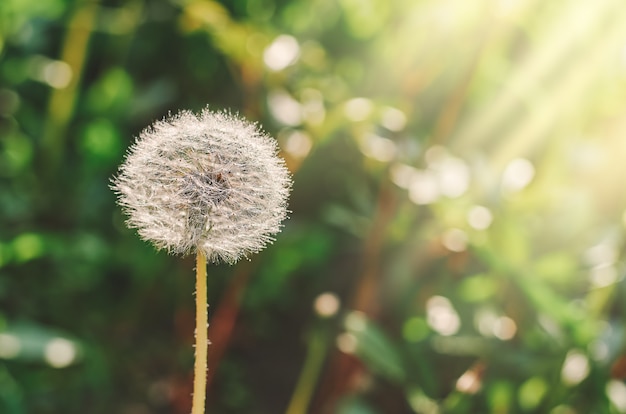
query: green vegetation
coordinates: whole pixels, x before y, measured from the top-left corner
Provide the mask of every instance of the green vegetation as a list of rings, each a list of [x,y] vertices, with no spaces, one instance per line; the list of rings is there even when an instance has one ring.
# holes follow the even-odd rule
[[[290,218],[272,246],[234,266],[212,266],[208,278],[210,326],[208,413],[272,414],[533,413],[574,414],[626,412],[626,283],[624,279],[626,139],[626,11],[621,1],[522,0],[180,0],[0,0],[0,413],[188,414],[191,403],[194,315],[194,260],[158,252],[127,229],[109,184],[134,137],[147,125],[181,109],[228,108],[258,122],[277,139],[294,179]]]

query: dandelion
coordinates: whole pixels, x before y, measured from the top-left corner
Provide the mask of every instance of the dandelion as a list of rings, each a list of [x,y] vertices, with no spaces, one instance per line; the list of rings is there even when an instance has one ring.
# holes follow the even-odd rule
[[[144,130],[129,151],[112,186],[118,197],[118,203],[128,216],[127,225],[136,229],[141,238],[151,242],[156,248],[183,255],[196,253],[196,261],[196,359],[195,364],[193,414],[203,413],[206,382],[207,323],[206,304],[206,262],[234,262],[264,248],[279,230],[287,212],[286,207],[291,181],[283,160],[277,157],[277,144],[255,125],[226,112],[212,112],[205,108],[199,116],[187,110],[165,119]]]
[[[119,194],[119,202],[129,217],[126,224],[136,229],[142,238],[153,243],[156,248],[183,255],[200,251],[212,262],[224,261],[232,263],[244,256],[262,249],[280,229],[280,224],[286,215],[286,201],[290,185],[290,178],[283,161],[276,156],[276,143],[254,125],[227,113],[204,110],[199,117],[186,110],[173,117],[156,123],[142,132],[136,143],[131,147],[113,187]]]

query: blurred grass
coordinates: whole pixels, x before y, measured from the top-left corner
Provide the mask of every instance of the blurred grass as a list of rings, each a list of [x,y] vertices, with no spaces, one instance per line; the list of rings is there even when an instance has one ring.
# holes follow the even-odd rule
[[[132,138],[150,122],[178,109],[231,108],[262,124],[277,140],[296,181],[290,206],[293,213],[275,244],[248,262],[213,269],[209,282],[211,328],[209,412],[216,413],[592,413],[626,413],[624,238],[626,97],[626,15],[621,1],[451,0],[326,0],[138,1],[7,0],[0,2],[0,413],[187,413],[190,407],[193,329],[193,260],[157,253],[126,228],[108,184]],[[340,301],[336,312],[324,313],[328,297]]]

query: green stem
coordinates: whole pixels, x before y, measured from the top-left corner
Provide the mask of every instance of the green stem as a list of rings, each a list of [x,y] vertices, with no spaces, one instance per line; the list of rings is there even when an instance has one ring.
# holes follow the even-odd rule
[[[192,414],[204,414],[205,410],[207,372],[208,335],[207,332],[208,328],[207,295],[207,283],[206,256],[200,251],[198,251],[196,261],[196,333],[193,399]]]
[[[98,2],[94,1],[79,1],[67,25],[67,30],[59,59],[67,64],[71,70],[71,76],[69,84],[65,87],[60,89],[53,89],[51,95],[48,107],[48,114],[41,141],[42,154],[47,172],[55,173],[61,159],[67,135],[66,131],[72,116],[79,91],[80,81],[87,58],[88,46],[99,8]]]
[[[292,398],[286,411],[286,414],[302,414],[306,413],[316,386],[326,356],[327,346],[327,335],[320,328],[314,329],[309,339],[307,353],[302,371],[296,385]]]

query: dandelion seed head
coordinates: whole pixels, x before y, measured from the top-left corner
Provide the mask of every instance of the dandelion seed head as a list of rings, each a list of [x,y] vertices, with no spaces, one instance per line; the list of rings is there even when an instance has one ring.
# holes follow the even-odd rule
[[[141,238],[151,242],[158,249],[165,249],[171,253],[184,255],[201,250],[211,262],[223,261],[233,263],[242,257],[259,251],[273,240],[287,214],[287,200],[291,184],[290,176],[283,160],[277,156],[277,144],[257,126],[227,112],[212,112],[206,109],[198,115],[186,110],[155,123],[141,132],[137,140],[130,148],[117,176],[113,181],[112,189],[118,194],[118,203],[128,216],[127,225],[136,229]]]

